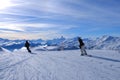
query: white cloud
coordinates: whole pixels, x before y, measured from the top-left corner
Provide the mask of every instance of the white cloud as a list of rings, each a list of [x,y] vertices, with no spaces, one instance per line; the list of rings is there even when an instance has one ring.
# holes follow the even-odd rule
[[[40,37],[41,39],[51,39],[51,38],[60,37],[61,36],[59,33],[60,33],[54,30],[54,31],[53,30],[48,30],[48,31],[39,31],[39,32],[32,33],[32,34],[28,32],[22,32],[21,34],[20,32],[13,32],[13,31],[2,31],[3,32],[3,34],[0,34],[0,37],[2,37],[2,38],[9,38],[9,39],[39,39]],[[4,35],[3,35],[4,34]]]
[[[69,18],[78,20],[82,21],[81,20],[85,19],[89,21],[90,20],[101,22],[109,22],[109,19],[117,18],[120,17],[119,13],[115,12],[114,12],[110,9],[102,7],[97,5],[93,5],[92,2],[88,3],[87,0],[56,0],[58,1],[54,0],[23,0],[25,1],[19,0],[14,0],[15,4],[17,4],[16,6],[12,7],[9,8],[11,9],[4,10],[3,13],[6,13],[15,15],[28,16],[40,18],[47,19],[54,19],[63,18],[67,16],[69,16]],[[114,19],[114,22],[116,22],[119,20]],[[18,21],[22,21],[22,20],[19,19]],[[23,21],[26,20],[27,19],[23,19]],[[74,5],[76,6],[71,6]]]
[[[84,25],[83,23],[87,24],[86,29],[89,29],[90,31],[94,31],[98,30],[98,28],[94,26],[101,25],[101,27],[109,27],[114,24],[120,24],[120,17],[119,12],[116,8],[116,11],[114,13],[114,9],[111,9],[112,5],[108,5],[110,6],[106,8],[102,7],[102,5],[97,5],[100,3],[96,3],[95,5],[91,2],[87,0],[11,0],[11,2],[13,5],[1,10],[0,11],[0,29],[4,35],[0,35],[0,37],[5,36],[10,37],[10,33],[12,37],[20,38],[19,37],[23,38],[36,38],[34,37],[38,38],[39,36],[43,37],[47,36],[51,37],[59,35],[63,35],[58,32],[62,32],[64,33],[63,30],[65,31],[70,29],[82,27],[84,27]],[[49,33],[53,34],[55,35],[50,35]],[[24,33],[19,33],[22,32]],[[21,36],[24,35],[26,36]],[[107,2],[106,0],[105,2]],[[117,7],[113,7],[115,8]],[[28,36],[26,35],[28,34]],[[18,37],[16,36],[20,36]],[[90,28],[91,27],[93,28]],[[27,34],[26,33],[27,31]]]
[[[25,23],[27,24],[22,23],[24,24],[20,23],[16,24],[15,22],[15,24],[11,23],[0,23],[0,29],[5,29],[14,30],[25,31],[25,29],[30,27],[31,28],[45,28],[43,29],[47,28],[51,28],[59,26],[54,24],[40,23],[35,23],[31,24],[33,23],[29,24]]]
[[[56,0],[58,1],[54,0],[23,0],[25,1],[19,0],[15,0],[13,1],[17,3],[13,3],[18,5],[14,6],[15,7],[9,7],[11,8],[3,11],[3,12],[5,11],[6,13],[13,14],[23,15],[30,16],[47,18],[52,18],[56,17],[54,15],[60,16],[58,15],[68,16],[72,18],[72,17],[75,18],[81,19],[85,18],[86,19],[90,19],[92,20],[93,18],[106,19],[105,15],[106,16],[113,16],[120,17],[119,13],[115,12],[114,12],[110,9],[102,7],[97,5],[93,5],[92,2],[89,2],[88,4],[87,0]],[[76,6],[71,6],[73,5],[78,5]],[[51,15],[47,15],[50,13],[51,13]],[[42,12],[43,14],[43,15],[41,14]],[[32,11],[33,9],[33,13]],[[53,17],[50,17],[51,16]]]
[[[14,4],[10,1],[12,0],[0,0],[0,10],[5,9],[9,7],[14,6]]]

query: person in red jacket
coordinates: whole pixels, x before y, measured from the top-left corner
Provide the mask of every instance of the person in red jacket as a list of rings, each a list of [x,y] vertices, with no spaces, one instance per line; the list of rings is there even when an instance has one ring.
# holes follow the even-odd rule
[[[32,53],[31,52],[31,51],[29,47],[30,47],[30,45],[28,41],[26,41],[25,46],[27,48],[28,52]]]
[[[87,53],[85,49],[85,45],[83,41],[79,36],[78,39],[80,45],[79,46],[81,50],[81,55],[84,56],[82,55],[87,55]]]

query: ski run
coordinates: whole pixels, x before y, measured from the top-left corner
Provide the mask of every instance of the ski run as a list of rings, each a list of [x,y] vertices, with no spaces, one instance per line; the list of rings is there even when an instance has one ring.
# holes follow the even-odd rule
[[[17,50],[13,52],[5,51],[1,51],[0,54],[0,80],[120,80],[120,54],[118,51],[104,50],[87,50],[87,53],[91,55],[92,55],[92,57],[86,56],[81,56],[80,54],[80,50],[76,50],[60,51],[33,51],[35,52],[31,54],[29,53],[25,50]]]

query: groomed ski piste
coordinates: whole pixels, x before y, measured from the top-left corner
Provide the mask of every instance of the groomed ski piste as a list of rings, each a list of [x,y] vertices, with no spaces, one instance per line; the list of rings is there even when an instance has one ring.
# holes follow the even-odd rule
[[[120,54],[118,51],[104,50],[87,50],[87,53],[91,55],[92,55],[92,57],[84,56],[80,56],[80,50],[76,50],[60,51],[33,51],[33,54],[28,53],[26,50],[17,50],[13,52],[5,51],[1,51],[0,54],[0,80],[120,80]]]

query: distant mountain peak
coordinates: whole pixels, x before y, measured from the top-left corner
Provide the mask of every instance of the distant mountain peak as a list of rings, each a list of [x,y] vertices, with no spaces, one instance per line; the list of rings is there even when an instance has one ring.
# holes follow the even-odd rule
[[[83,38],[83,40],[85,44],[88,49],[120,49],[120,42],[119,44],[120,40],[120,37],[117,37],[106,35],[103,36],[95,39],[91,38]],[[51,39],[53,40],[45,40],[39,39],[33,40],[29,40],[31,45],[31,47],[41,46],[45,45],[52,46],[59,46],[57,47],[61,46],[61,43],[63,48],[63,45],[65,49],[79,49],[78,45],[79,45],[77,38],[79,37],[69,38],[66,39],[64,36],[60,36],[62,37]],[[9,50],[19,49],[23,47],[24,46],[25,40],[8,40],[0,38],[0,46],[5,48]]]

